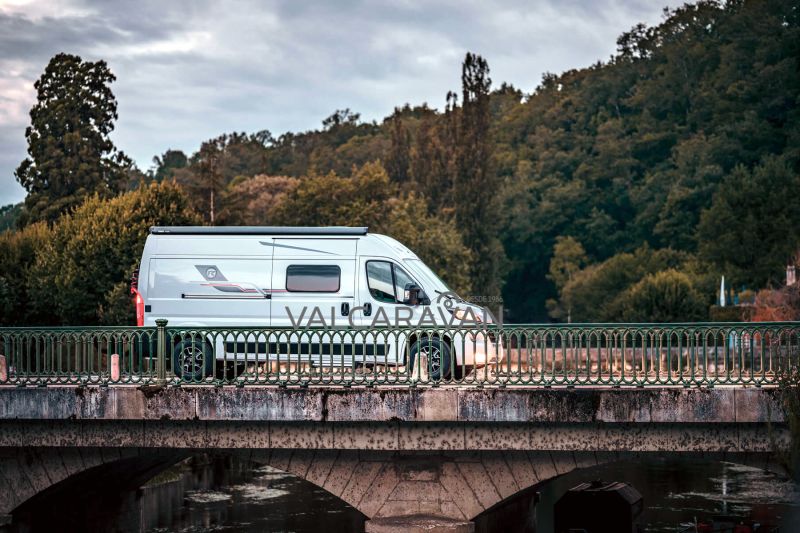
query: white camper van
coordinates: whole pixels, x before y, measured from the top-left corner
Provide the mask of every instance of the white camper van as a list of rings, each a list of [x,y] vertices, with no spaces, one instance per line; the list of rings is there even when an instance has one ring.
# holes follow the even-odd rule
[[[267,361],[302,355],[316,365],[346,365],[375,363],[410,366],[421,353],[427,358],[432,378],[443,379],[460,375],[468,368],[501,361],[502,347],[493,334],[474,331],[492,318],[481,308],[464,302],[410,250],[389,236],[368,233],[366,227],[151,227],[134,286],[139,326],[154,326],[157,319],[167,319],[170,329],[247,328],[260,332],[254,341],[251,334],[238,333],[217,335],[201,345],[176,342],[172,349],[173,367],[177,376],[195,380],[210,375],[215,360],[245,359],[251,361]],[[319,342],[320,331],[330,331],[349,330],[346,347],[330,350],[330,342]],[[463,329],[466,316],[472,331]],[[382,329],[394,334],[374,334]],[[354,337],[353,331],[364,331]]]

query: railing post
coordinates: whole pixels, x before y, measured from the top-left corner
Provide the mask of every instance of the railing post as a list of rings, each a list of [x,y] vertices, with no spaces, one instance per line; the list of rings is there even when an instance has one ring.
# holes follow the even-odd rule
[[[156,364],[157,380],[157,385],[164,385],[166,382],[166,363],[165,359],[166,353],[166,326],[168,322],[166,319],[156,319],[157,333],[157,360]]]

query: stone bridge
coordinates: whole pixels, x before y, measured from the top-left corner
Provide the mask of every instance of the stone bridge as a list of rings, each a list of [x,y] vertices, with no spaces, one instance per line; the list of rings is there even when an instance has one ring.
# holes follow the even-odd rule
[[[368,519],[366,531],[473,531],[473,521],[522,491],[574,469],[645,456],[671,454],[730,461],[780,471],[774,452],[789,447],[789,437],[776,389],[732,387],[700,388],[534,389],[399,388],[133,387],[51,387],[0,388],[0,515],[10,515],[43,495],[67,489],[80,479],[134,487],[179,460],[197,451],[222,451],[289,472],[318,485],[356,508]]]

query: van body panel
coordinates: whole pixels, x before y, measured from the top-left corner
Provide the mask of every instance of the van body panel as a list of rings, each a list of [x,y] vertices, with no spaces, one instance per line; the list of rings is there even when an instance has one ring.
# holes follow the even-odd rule
[[[247,236],[216,236],[150,235],[147,240],[154,239],[156,246],[153,253],[158,255],[181,256],[181,255],[194,256],[199,255],[207,257],[221,256],[234,257],[259,256],[271,257],[273,253],[272,247],[262,245],[259,241],[267,239]]]
[[[267,246],[271,245],[274,249],[273,253],[273,257],[309,257],[322,258],[330,256],[347,256],[352,257],[356,255],[358,240],[354,239],[330,238],[272,238],[268,244],[266,239],[259,241],[262,245]]]
[[[157,257],[151,259],[144,300],[151,310],[150,316],[168,317],[169,322],[174,325],[194,325],[232,327],[270,327],[270,309],[271,275],[272,263],[269,258],[257,259],[244,259],[212,256],[208,257]]]

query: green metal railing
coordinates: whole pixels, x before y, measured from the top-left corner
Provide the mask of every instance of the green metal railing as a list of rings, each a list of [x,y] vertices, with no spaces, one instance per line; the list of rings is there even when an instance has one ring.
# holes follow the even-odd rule
[[[173,327],[161,320],[156,327],[0,328],[0,385],[37,386],[65,384],[106,385],[264,385],[287,386],[331,385],[342,386],[423,386],[456,385],[476,387],[535,386],[547,387],[773,385],[780,373],[800,365],[800,322],[776,323],[615,324],[543,325],[507,325],[474,327],[281,329]]]

